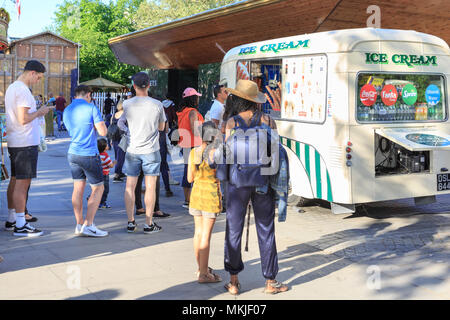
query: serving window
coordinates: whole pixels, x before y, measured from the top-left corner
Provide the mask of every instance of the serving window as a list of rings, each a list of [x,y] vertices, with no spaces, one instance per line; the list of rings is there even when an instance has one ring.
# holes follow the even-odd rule
[[[281,108],[280,109],[281,101],[281,91],[279,83],[281,87],[281,73],[282,59],[272,59],[270,60],[253,60],[255,61],[244,60],[238,61],[237,68],[237,81],[242,79],[245,80],[251,80],[257,83],[260,92],[265,93],[268,97],[268,102],[262,105],[262,111],[269,114],[279,117]]]
[[[268,98],[268,102],[262,106],[262,110],[277,118],[314,123],[323,123],[326,118],[326,95],[327,73],[327,59],[325,55],[317,55],[313,56],[308,56],[277,59],[255,60],[244,60],[238,61],[237,68],[237,80],[244,79],[254,80],[258,85],[261,92],[265,93]]]
[[[445,121],[447,118],[447,100],[445,86],[445,81],[443,75],[427,74],[408,74],[374,73],[359,73],[357,81],[357,106],[356,115],[357,121],[365,123],[380,122],[418,122]]]

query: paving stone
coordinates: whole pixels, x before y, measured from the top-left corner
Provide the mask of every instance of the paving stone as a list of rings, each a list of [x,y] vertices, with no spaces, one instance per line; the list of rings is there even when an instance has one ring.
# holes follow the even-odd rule
[[[313,299],[449,299],[448,266],[450,262],[450,195],[437,196],[438,204],[416,207],[411,199],[368,204],[355,215],[333,215],[328,208],[316,206],[302,208],[307,212],[298,213],[298,208],[288,207],[287,222],[275,223],[279,265],[278,279],[287,283],[293,288],[289,292],[273,297],[262,293],[264,282],[262,275],[256,231],[253,217],[250,226],[249,252],[242,252],[245,269],[239,276],[244,289],[240,296],[232,297],[222,288],[229,276],[224,269],[224,244],[226,215],[219,216],[214,227],[211,243],[210,264],[223,279],[223,283],[200,285],[196,282],[195,273],[197,269],[192,242],[194,227],[193,218],[182,208],[183,192],[181,186],[172,186],[173,198],[160,197],[161,208],[171,214],[171,218],[154,220],[164,228],[160,233],[149,235],[142,234],[143,217],[136,218],[140,226],[136,234],[128,234],[125,229],[127,220],[123,199],[125,184],[112,184],[109,199],[112,209],[97,212],[96,224],[111,233],[105,239],[80,238],[73,235],[75,225],[71,203],[72,182],[65,155],[69,139],[62,139],[49,143],[49,152],[40,154],[38,178],[32,184],[29,203],[30,210],[39,220],[36,224],[46,232],[45,236],[35,239],[16,239],[10,232],[0,231],[0,254],[6,259],[0,266],[0,299],[15,299],[19,297],[29,299],[159,299],[180,300],[197,299],[204,300]],[[381,290],[368,288],[369,271],[376,267],[381,270]],[[1,188],[0,202],[2,206],[0,221],[2,225],[7,216],[5,191],[7,186],[3,181]],[[80,288],[69,289],[67,282],[78,268],[81,273]],[[181,181],[183,166],[171,164],[172,176]],[[30,280],[31,286],[27,293],[19,288],[9,289],[16,284],[25,285]]]

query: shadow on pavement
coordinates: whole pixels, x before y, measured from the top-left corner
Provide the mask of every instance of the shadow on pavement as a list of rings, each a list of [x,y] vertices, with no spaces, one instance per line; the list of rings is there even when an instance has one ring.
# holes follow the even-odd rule
[[[421,224],[431,222],[427,219],[423,221],[419,215],[416,223],[394,230],[386,231],[392,224],[388,222],[376,222],[365,228],[350,229],[324,235],[316,240],[292,246],[278,253],[280,270],[277,279],[287,283],[290,287],[295,286],[294,290],[301,289],[301,285],[327,276],[352,265],[358,265],[370,271],[369,266],[379,268],[383,280],[383,272],[391,277],[400,278],[409,272],[419,270],[424,264],[437,263],[442,263],[446,255],[441,248],[430,247],[430,245],[445,243],[450,238],[440,239],[433,238],[440,223],[430,223],[425,233],[414,233]],[[195,292],[195,297],[201,299],[211,299],[217,295],[211,292],[217,291],[219,295],[225,292],[224,285],[229,279],[228,274],[222,269],[220,273],[224,281],[217,284],[208,284],[213,290],[201,290],[204,285],[200,285],[195,282],[190,282],[171,287],[163,291],[139,298],[147,299],[189,299],[189,292]],[[382,282],[378,294],[389,293],[394,294],[396,299],[408,299],[413,297],[415,288],[422,286],[429,288],[442,284],[450,273],[450,267],[447,263],[442,272],[429,275],[418,275],[408,282],[396,285],[392,283],[384,286]],[[242,286],[241,294],[254,289],[263,288],[264,284],[259,258],[245,262],[245,270],[238,275]],[[250,280],[248,275],[260,275],[260,281]],[[398,265],[399,258],[407,258],[407,265]],[[355,244],[351,242],[360,242]]]

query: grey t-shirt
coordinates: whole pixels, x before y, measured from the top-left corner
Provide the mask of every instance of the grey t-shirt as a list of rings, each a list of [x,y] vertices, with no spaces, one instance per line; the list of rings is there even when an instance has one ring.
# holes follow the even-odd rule
[[[159,151],[159,124],[165,122],[166,118],[162,103],[155,99],[148,97],[136,97],[124,101],[123,106],[124,112],[121,118],[126,120],[128,124],[129,133],[129,144],[127,152],[135,154],[147,154]]]

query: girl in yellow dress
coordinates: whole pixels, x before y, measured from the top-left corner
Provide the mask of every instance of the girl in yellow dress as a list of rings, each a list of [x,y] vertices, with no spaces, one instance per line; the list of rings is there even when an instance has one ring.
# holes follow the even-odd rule
[[[213,273],[212,269],[208,267],[211,235],[215,222],[216,218],[222,210],[220,183],[216,176],[216,170],[211,167],[208,162],[209,158],[211,162],[213,150],[212,145],[215,139],[220,133],[213,122],[210,121],[203,124],[202,129],[202,142],[201,146],[192,149],[189,158],[187,179],[189,183],[193,183],[189,205],[189,212],[194,218],[195,225],[194,244],[194,250],[199,269],[198,274],[198,283],[211,283],[223,281],[218,275]]]

